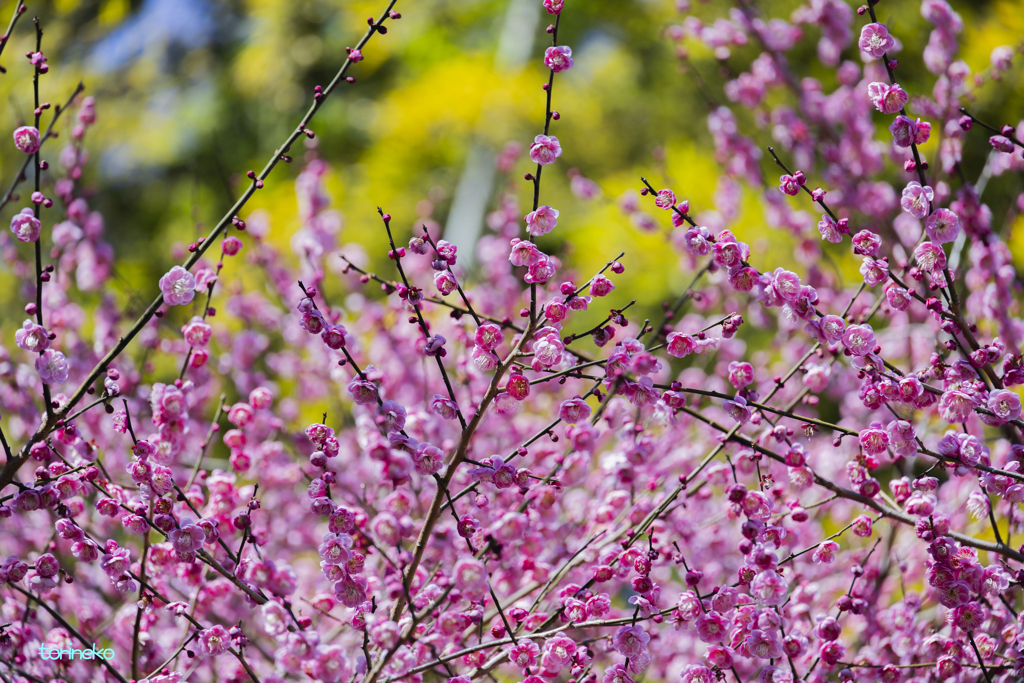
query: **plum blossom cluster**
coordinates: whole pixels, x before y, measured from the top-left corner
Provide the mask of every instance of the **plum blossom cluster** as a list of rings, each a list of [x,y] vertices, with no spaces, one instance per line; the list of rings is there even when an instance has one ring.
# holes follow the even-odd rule
[[[998,222],[962,163],[969,144],[991,154],[988,175],[1024,171],[1017,128],[991,126],[963,108],[970,88],[992,87],[1019,68],[1013,48],[996,48],[989,71],[974,77],[956,55],[963,22],[944,0],[923,0],[920,13],[933,27],[922,60],[937,83],[929,95],[901,87],[900,42],[871,3],[855,12],[840,0],[811,0],[786,19],[762,19],[748,2],[709,21],[688,13],[666,33],[684,60],[696,40],[734,73],[708,113],[709,141],[723,170],[712,198],[683,198],[642,178],[616,202],[637,230],[664,234],[687,284],[665,303],[629,300],[629,278],[643,263],[640,255],[611,253],[597,273],[566,269],[563,233],[572,213],[541,179],[575,157],[556,135],[555,87],[575,63],[558,30],[576,8],[559,0],[534,0],[542,5],[551,43],[536,60],[546,113],[535,137],[508,144],[496,162],[504,173],[522,168],[529,212],[512,192],[502,195],[475,250],[478,274],[465,270],[465,254],[431,223],[403,234],[397,218],[378,208],[387,251],[374,255],[346,237],[310,121],[335,86],[314,90],[312,109],[208,237],[180,247],[181,260],[150,286],[157,298],[134,322],[108,296],[88,315],[78,295],[101,289],[113,273],[114,253],[80,183],[89,158],[84,143],[102,105],[75,92],[67,105],[13,132],[35,183],[31,206],[16,209],[0,255],[24,285],[26,318],[0,349],[0,411],[5,462],[0,475],[0,677],[13,681],[320,681],[324,683],[470,682],[492,677],[527,683],[798,681],[1015,681],[1024,676],[1024,551],[1017,544],[1024,529],[1024,425],[1019,388],[1024,382],[1018,274]],[[241,212],[282,156],[301,143],[304,162],[295,179],[299,227],[283,250],[266,211]],[[742,207],[750,192],[768,225],[795,237],[793,259],[770,264]],[[346,55],[336,85],[400,16],[392,0]],[[103,642],[117,654],[100,662],[57,662],[29,657],[39,647],[66,649]],[[817,80],[786,57],[807,34],[830,73]],[[56,170],[38,159],[57,124],[72,128]],[[567,172],[576,198],[595,201],[602,187],[574,170]],[[262,288],[217,287],[244,267],[263,278]],[[37,81],[49,68],[38,51],[29,55]]]

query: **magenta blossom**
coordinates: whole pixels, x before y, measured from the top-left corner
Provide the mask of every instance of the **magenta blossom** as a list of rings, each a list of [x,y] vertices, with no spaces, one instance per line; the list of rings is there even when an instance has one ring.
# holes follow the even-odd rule
[[[880,284],[887,282],[889,278],[888,263],[883,260],[877,260],[869,257],[865,257],[859,270],[866,284],[870,287],[874,287]]]
[[[894,114],[900,112],[906,104],[909,98],[908,94],[897,84],[891,85],[879,82],[874,82],[868,85],[868,94],[871,101],[878,111],[885,114]]]
[[[557,138],[553,136],[542,135],[538,135],[531,146],[529,152],[531,159],[536,163],[542,165],[548,165],[553,164],[562,153],[562,149]]]
[[[919,267],[924,271],[933,273],[940,272],[945,268],[947,264],[945,254],[941,247],[937,244],[933,242],[924,242],[917,247],[914,252],[915,259]]]
[[[619,628],[612,640],[612,647],[620,654],[626,657],[635,657],[646,651],[649,642],[651,637],[646,633],[641,625],[637,624],[630,626],[623,626]]]
[[[578,397],[562,402],[559,412],[559,417],[568,424],[576,424],[587,420],[591,413],[591,408],[583,399]]]
[[[697,664],[690,664],[685,666],[681,674],[681,683],[716,683],[717,679],[713,671],[705,666]]]
[[[570,69],[573,65],[572,52],[571,48],[566,46],[554,46],[546,49],[544,59],[544,63],[552,72],[557,73]]]
[[[540,236],[551,232],[557,225],[557,220],[559,215],[559,211],[547,205],[542,205],[536,210],[526,215],[525,220],[527,224],[527,232],[533,236]]]
[[[862,28],[858,46],[863,52],[873,58],[878,59],[882,58],[886,52],[892,50],[895,46],[895,42],[889,33],[886,26],[880,23],[869,23]]]
[[[722,615],[715,611],[710,611],[697,618],[695,624],[698,636],[704,643],[715,643],[722,642],[727,635],[729,623]]]
[[[434,284],[443,297],[455,291],[458,285],[456,278],[449,270],[442,270],[435,273],[433,278]]]
[[[31,320],[25,320],[22,327],[15,332],[15,337],[16,345],[24,350],[34,353],[39,353],[46,350],[49,345],[49,337],[46,329]]]
[[[791,196],[797,196],[800,191],[800,186],[796,179],[790,175],[786,174],[781,176],[780,177],[780,182],[779,189],[785,194]]]
[[[591,282],[589,290],[591,296],[598,297],[604,297],[611,293],[615,288],[614,283],[608,278],[601,274],[597,274]]]
[[[530,639],[519,639],[517,643],[510,645],[508,650],[509,654],[509,660],[516,665],[525,670],[536,666],[540,649],[538,645]]]
[[[536,265],[546,258],[544,254],[530,241],[513,238],[510,251],[509,260],[513,266],[524,267],[528,267]]]
[[[813,562],[817,564],[832,564],[836,558],[836,554],[840,548],[839,544],[832,540],[825,540],[815,550],[812,555]]]
[[[934,242],[940,244],[954,241],[959,234],[960,230],[960,225],[959,218],[956,213],[948,209],[940,208],[931,213],[926,220],[926,226],[925,230],[929,238]]]
[[[1003,135],[997,135],[989,137],[989,142],[992,148],[996,151],[1009,154],[1015,152],[1015,147],[1012,141],[1007,137]]]
[[[12,232],[19,241],[24,242],[36,242],[39,238],[41,230],[41,221],[33,215],[33,209],[26,208],[12,217],[10,226]]]
[[[824,214],[818,224],[818,229],[822,239],[832,243],[839,243],[843,241],[843,236],[836,221],[830,215]]]
[[[655,205],[666,210],[672,210],[676,203],[676,195],[669,189],[664,189],[659,191],[658,191],[655,197]]]
[[[207,655],[216,656],[226,651],[230,644],[227,630],[219,624],[217,624],[207,629],[200,631],[198,640],[201,651]]]
[[[920,183],[916,181],[910,181],[902,192],[901,203],[903,210],[909,213],[916,218],[920,219],[925,217],[928,213],[930,204],[934,199],[934,190],[929,186],[922,187]]]
[[[15,145],[19,150],[27,154],[34,154],[39,151],[41,144],[40,132],[37,128],[30,126],[23,126],[16,129],[13,134]]]
[[[762,659],[771,659],[780,657],[783,653],[781,644],[776,636],[771,632],[760,629],[753,629],[744,642],[744,646],[750,654],[750,656]]]
[[[751,411],[747,406],[746,400],[741,396],[737,396],[730,400],[724,400],[722,403],[722,409],[737,422],[741,424],[745,423],[751,419]]]
[[[860,325],[853,325],[847,328],[844,333],[842,339],[843,343],[849,351],[858,356],[864,356],[873,351],[875,344],[875,337],[873,329],[869,324],[865,323]]]
[[[196,282],[194,276],[188,271],[180,266],[174,266],[169,272],[160,278],[159,285],[164,297],[164,303],[170,306],[187,305],[192,301],[195,295]]]
[[[917,125],[913,120],[903,115],[899,115],[889,127],[889,129],[893,136],[895,145],[902,148],[910,147],[912,143],[916,143],[917,131]]]
[[[39,374],[41,381],[45,384],[60,384],[66,381],[68,377],[70,365],[67,359],[63,353],[50,349],[46,349],[35,361],[35,367]]]
[[[741,389],[752,383],[754,378],[754,370],[752,364],[745,362],[731,361],[728,367],[728,379],[735,389]]]
[[[168,537],[178,557],[182,561],[190,562],[195,560],[196,552],[201,548],[207,536],[201,527],[193,523],[191,519],[183,519],[179,528],[173,529],[168,533]]]
[[[1006,390],[996,390],[990,394],[988,402],[988,408],[1000,422],[1006,422],[1018,419],[1021,414],[1021,400],[1018,394],[1014,392]]]

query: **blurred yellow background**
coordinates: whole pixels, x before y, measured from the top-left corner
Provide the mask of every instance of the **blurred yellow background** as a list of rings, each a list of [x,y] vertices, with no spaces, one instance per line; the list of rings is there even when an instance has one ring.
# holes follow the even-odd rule
[[[117,251],[117,296],[152,298],[158,277],[181,258],[172,251],[202,235],[226,211],[248,169],[259,169],[310,104],[314,85],[327,83],[383,2],[324,0],[57,0],[32,4],[0,61],[9,70],[0,80],[8,131],[31,115],[31,78],[25,54],[33,39],[30,16],[40,15],[51,70],[42,84],[44,100],[62,102],[80,78],[97,101],[97,125],[88,133],[90,204],[106,217],[107,235]],[[383,270],[386,242],[375,208],[384,206],[407,237],[418,218],[417,205],[429,196],[433,219],[444,225],[472,148],[496,155],[508,140],[526,143],[541,130],[547,16],[537,0],[400,0],[396,8],[404,16],[363,50],[367,58],[350,72],[358,82],[340,88],[314,120],[319,155],[332,165],[328,187],[345,220],[340,242],[361,242]],[[559,42],[573,47],[576,66],[556,79],[553,104],[562,116],[552,127],[566,153],[544,178],[542,200],[560,209],[561,257],[587,274],[622,250],[627,271],[618,281],[620,290],[642,299],[643,313],[655,317],[657,304],[690,281],[662,233],[640,233],[614,201],[646,174],[655,186],[671,186],[698,211],[712,208],[718,173],[706,124],[707,105],[677,57],[667,29],[683,20],[671,0],[567,0]],[[975,73],[987,68],[992,47],[1017,42],[1024,33],[1024,1],[951,2],[966,24],[960,55]],[[912,95],[930,91],[934,80],[919,64],[930,27],[915,0],[886,0],[879,10],[902,43],[901,82]],[[261,207],[271,213],[272,240],[288,252],[289,237],[299,226],[293,180],[301,166],[301,149],[294,165],[280,165],[243,215]],[[751,242],[761,265],[792,262],[793,236],[765,228],[759,188],[746,188],[737,235]],[[978,91],[977,113],[994,122],[1016,124],[1024,107],[1024,80],[1019,55],[1012,71]],[[701,45],[688,41],[690,64],[702,75],[714,100],[725,103],[721,86],[759,54],[753,45],[737,50],[723,64]],[[8,346],[23,314],[10,271],[0,265],[0,330]],[[997,231],[1023,184],[1018,174],[993,179],[983,198],[992,205]],[[499,191],[511,187],[528,211],[528,162],[522,159],[507,177],[499,175],[482,201],[493,211]],[[823,82],[826,93],[835,87],[834,75],[814,58],[815,34],[794,49],[790,60]],[[604,197],[587,203],[569,191],[570,167],[599,183]],[[0,180],[6,187],[21,160],[12,144],[0,144]],[[966,148],[965,174],[977,178],[986,157],[982,137]],[[693,14],[709,21],[729,13],[731,2],[693,2]],[[799,2],[758,2],[762,16],[788,18]],[[758,143],[770,144],[768,130],[758,128],[751,112],[740,112],[740,124]],[[856,267],[847,247],[833,252],[849,279],[856,278]],[[55,161],[63,140],[48,145],[44,156]],[[767,159],[761,167],[769,183],[779,175]],[[0,20],[6,22],[15,3],[4,2]],[[226,281],[240,277],[228,267]],[[772,104],[790,93],[772,94]]]

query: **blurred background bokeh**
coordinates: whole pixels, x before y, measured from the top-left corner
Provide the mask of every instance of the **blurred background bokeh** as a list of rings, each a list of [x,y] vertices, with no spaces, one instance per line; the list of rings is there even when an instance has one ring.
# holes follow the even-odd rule
[[[160,275],[182,258],[184,246],[209,230],[239,194],[245,171],[260,168],[310,104],[314,86],[328,82],[373,15],[383,9],[381,0],[34,0],[0,61],[9,71],[0,78],[5,131],[31,116],[32,91],[26,52],[34,39],[30,17],[40,16],[51,72],[43,80],[43,100],[62,102],[80,79],[96,99],[97,125],[88,132],[90,205],[105,216],[106,234],[116,251],[115,296],[149,303]],[[541,59],[549,20],[539,0],[401,0],[396,7],[404,16],[365,50],[366,60],[351,70],[358,82],[341,87],[314,120],[316,154],[330,164],[328,187],[344,219],[340,243],[361,243],[376,266],[385,263],[385,240],[375,208],[383,205],[407,237],[413,226],[433,221],[463,246],[474,241],[505,191],[517,193],[526,213],[530,187],[521,177],[531,166],[523,157],[506,173],[494,165],[509,140],[525,144],[541,130],[545,73]],[[554,252],[586,274],[622,250],[626,253],[620,287],[650,305],[643,312],[655,317],[657,304],[690,281],[661,232],[643,232],[615,203],[646,174],[656,186],[671,186],[697,208],[712,208],[719,175],[706,122],[709,104],[724,103],[723,84],[759,54],[755,45],[735,49],[724,61],[694,41],[672,42],[670,29],[684,20],[673,0],[569,0],[559,42],[572,46],[577,66],[557,79],[554,104],[561,116],[551,131],[561,139],[566,154],[544,177],[542,201],[561,210]],[[1024,34],[1024,1],[951,1],[966,23],[960,56],[975,73],[987,69],[993,46],[1016,43]],[[930,92],[935,78],[920,65],[930,26],[921,16],[919,0],[885,0],[878,13],[902,42],[900,82],[912,93]],[[300,149],[294,165],[280,165],[242,216],[261,208],[270,213],[270,239],[286,247],[299,224],[293,180],[302,166]],[[751,242],[760,263],[788,263],[795,243],[792,235],[766,226],[759,188],[746,188],[737,236]],[[1024,73],[1019,56],[1009,73],[976,91],[976,113],[996,123],[1017,123],[1024,115]],[[1020,174],[1006,174],[989,182],[984,198],[992,207],[996,231],[1012,230],[1012,205],[1023,188]],[[0,332],[7,341],[24,316],[12,273],[0,265]],[[818,64],[811,39],[790,55],[801,72],[821,79],[827,92],[835,87],[833,72]],[[23,159],[7,135],[0,147],[0,180],[6,188]],[[965,174],[977,178],[988,151],[981,138],[965,148]],[[754,111],[740,112],[740,124],[757,141],[768,144],[771,136]],[[767,0],[756,4],[761,16],[788,18],[800,2]],[[734,5],[717,1],[694,4],[690,12],[710,23]],[[597,182],[601,197],[583,198],[569,187],[573,172]],[[55,161],[71,124],[64,121],[62,139],[48,144],[44,157]],[[768,157],[761,162],[767,180],[778,176]],[[0,4],[0,20],[7,22],[15,2]],[[5,208],[4,225],[20,203]],[[843,57],[859,59],[854,43]],[[51,210],[45,230],[60,218]]]

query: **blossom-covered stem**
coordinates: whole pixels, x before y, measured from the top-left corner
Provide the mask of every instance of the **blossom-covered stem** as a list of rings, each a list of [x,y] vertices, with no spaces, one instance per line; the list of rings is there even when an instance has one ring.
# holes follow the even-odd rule
[[[913,287],[909,286],[898,276],[890,270],[888,272],[890,279],[901,287],[907,290],[912,298],[923,304],[927,305],[928,301],[916,291]],[[950,313],[944,310],[937,311],[938,313],[943,319],[954,320],[954,316]]]
[[[15,8],[6,30],[0,40],[0,55],[3,52],[20,17],[27,9],[22,0],[19,0],[16,4]],[[0,65],[0,73],[6,73],[6,69]]]
[[[546,89],[546,106],[544,126],[544,135],[548,135],[553,115],[552,106],[552,95],[555,70],[551,69],[549,74],[549,78]],[[534,188],[533,203],[533,212],[539,208],[540,186],[541,176],[543,167],[542,164],[538,163],[533,179]],[[555,18],[555,22],[551,33],[552,37],[552,47],[557,46],[557,39],[561,15],[560,12]],[[528,234],[527,239],[533,239]]]
[[[201,514],[184,492],[176,483],[173,488],[178,495],[180,500],[183,501],[198,518],[202,518]],[[229,559],[236,564],[240,561],[240,557],[234,555],[229,547],[226,543],[223,537],[218,537],[218,543],[226,553]],[[222,574],[228,570],[223,568],[219,570]],[[198,554],[203,558],[203,551],[200,550]],[[147,519],[150,526],[153,526],[152,522]],[[211,555],[209,559],[213,559]]]
[[[469,654],[514,643],[511,636],[480,643],[457,651],[444,654],[436,660],[415,666],[403,674],[381,679],[381,683],[394,683],[409,676],[426,671],[443,663],[456,660]],[[571,629],[581,629],[615,627],[631,624],[634,619],[630,617],[589,621],[576,624],[565,624],[547,631],[537,631],[531,634],[531,638],[542,639],[549,638]],[[639,617],[636,621],[647,621],[652,619],[656,616],[666,617],[676,609],[674,606],[654,613],[649,617]]]
[[[126,428],[132,440],[134,445],[138,445],[138,440],[134,431],[131,418],[131,414],[128,406],[127,399],[122,399],[125,412],[125,420]]]
[[[518,643],[515,633],[515,631],[511,626],[505,614],[500,601],[494,591],[490,581],[490,577],[488,577],[488,589],[491,597],[504,625],[506,631],[514,644]]]
[[[793,560],[805,554],[814,550],[818,547],[818,544],[815,545],[800,551],[792,553],[788,556],[777,563],[780,566],[785,563]],[[855,525],[852,521],[851,523],[832,535],[828,536],[822,540],[832,540],[839,537]],[[875,521],[882,518],[880,515]]]
[[[233,583],[259,605],[266,603],[266,597],[254,591],[225,568],[211,555],[201,548],[197,553],[197,557],[210,567]],[[186,503],[195,515],[201,518],[202,516],[176,484],[173,488],[182,501]],[[237,564],[238,559],[232,555],[231,551],[222,538],[218,538],[218,542],[225,551],[230,560]],[[166,539],[168,534],[154,524],[151,518],[145,517],[149,530],[155,529]],[[100,484],[94,481],[90,484],[109,498],[113,498],[110,492]],[[150,585],[145,584],[144,579],[139,583],[166,602],[170,602]],[[118,502],[117,505],[126,512],[134,514],[133,510],[123,503]],[[133,578],[138,580],[142,577],[133,574]],[[298,623],[293,614],[292,619]]]
[[[828,490],[840,497],[863,504],[888,518],[913,527],[916,523],[915,519],[908,514],[838,485],[812,472],[815,484]],[[725,433],[724,440],[731,440],[763,454],[779,463],[785,463],[785,458],[778,454],[763,447],[754,440],[733,433],[735,429],[730,430],[698,412],[684,406],[681,410],[718,431]],[[1006,545],[982,540],[954,531],[949,531],[947,535],[962,544],[1004,556],[1019,562],[1024,562],[1024,555]]]
[[[950,299],[950,308],[957,326],[972,351],[980,350],[980,345],[971,330],[971,326],[964,317],[956,286],[947,267],[943,271],[947,282]],[[985,362],[980,369],[985,379],[993,386],[998,389],[1003,389],[1003,381],[992,368],[990,362]],[[965,357],[969,357],[967,350],[961,349]],[[954,339],[959,343],[954,334]]]
[[[237,562],[234,572],[236,577],[241,565],[243,554],[246,542],[251,539],[251,521],[250,524],[244,527],[240,543],[235,555]],[[250,500],[250,504],[256,501],[256,495],[260,485],[256,483]],[[252,514],[250,510],[249,514]]]
[[[562,422],[561,418],[556,418],[552,422],[529,438],[522,442],[518,447],[511,451],[506,459],[506,461],[519,455],[527,448],[545,435],[551,433],[552,429]],[[588,378],[595,380],[595,384],[585,393],[580,397],[585,400],[594,394],[598,389],[603,381],[603,378]],[[550,479],[551,475],[542,479],[546,484]],[[559,465],[555,471],[557,472]]]
[[[563,422],[561,418],[555,418],[545,427],[528,438],[517,446],[510,452],[506,461],[510,460],[521,454],[522,452],[539,439],[546,434],[550,434],[553,429]],[[594,378],[598,380],[591,389],[580,398],[588,398],[593,395],[599,386],[601,386],[601,379]],[[549,480],[546,477],[545,481]]]
[[[458,292],[465,306],[466,311],[471,315],[478,326],[482,324],[481,318],[473,308],[469,300],[464,291],[461,283],[452,270],[451,265],[447,265],[447,271],[452,274]],[[423,226],[424,237],[434,250],[436,254],[440,257],[440,255],[437,251],[437,247],[426,226]]]
[[[813,661],[804,677],[805,682],[808,679],[817,666],[821,661],[821,657],[819,654]],[[861,568],[863,566],[874,552],[881,540],[879,537],[872,545],[864,559],[860,564]],[[850,597],[859,577],[855,574],[846,593],[847,598]],[[842,615],[842,610],[837,606],[838,613],[837,618]]]
[[[546,89],[546,109],[543,135],[547,136],[550,130],[550,125],[553,116],[552,105],[552,95],[555,70],[551,68],[549,74],[549,78]],[[543,165],[538,161],[533,180],[534,187],[532,211],[536,212],[540,205],[540,184]],[[530,285],[530,317],[531,325],[537,326],[537,284],[533,281]],[[551,32],[552,38],[552,47],[557,46],[557,39],[561,13],[556,15]],[[527,232],[526,239],[531,241],[535,238]]]
[[[44,438],[54,429],[57,421],[75,407],[92,384],[124,350],[154,316],[163,304],[163,294],[159,294],[127,332],[88,374],[80,385],[63,405],[51,415],[47,419],[28,440],[15,458],[8,459],[0,475],[0,490],[7,486],[28,459],[30,447]],[[331,82],[322,90],[321,97],[315,100],[294,130],[274,153],[252,183],[185,262],[183,266],[187,271],[198,262],[220,234],[230,225],[232,220],[255,193],[257,189],[279,163],[281,158],[300,137],[306,134],[308,125],[328,97],[343,80],[353,61],[348,57]],[[382,13],[356,44],[354,51],[361,49],[384,24],[398,0],[390,0]]]
[[[921,387],[926,391],[937,396],[941,396],[944,392],[943,390],[926,383],[922,382]],[[981,406],[974,406],[973,411],[980,414],[989,415],[994,415],[993,411]],[[1024,420],[1018,419],[1007,420],[1006,424],[1011,424],[1019,428],[1024,429]],[[890,375],[883,372],[880,375],[898,382],[900,378],[894,375]],[[902,376],[903,373],[897,371],[895,374]]]
[[[1015,145],[1024,148],[1024,143],[1018,139],[1013,135],[1007,135],[1000,130],[984,122],[967,112],[965,108],[959,107],[959,111],[964,115],[971,119],[971,121],[996,134],[997,135],[1002,135],[1011,141]]]
[[[215,287],[224,264],[224,256],[225,258],[224,248],[222,242],[221,255],[216,265],[216,277],[211,280],[207,287],[207,293],[206,300],[201,318],[204,322],[209,315],[212,296]],[[195,347],[190,345],[189,349],[183,362],[178,379],[183,380]]]
[[[689,214],[676,206],[672,207],[673,212],[680,216],[684,220],[692,227],[697,227],[697,225],[689,215]],[[641,180],[644,184],[651,195],[657,197],[657,192],[645,177],[641,176]]]
[[[358,364],[347,349],[343,346],[342,350],[346,358],[348,364],[352,366],[353,369],[360,378],[360,379],[366,380],[366,375],[360,368]],[[378,397],[377,401],[380,405],[383,401]]]
[[[53,136],[53,130],[54,126],[64,111],[68,109],[76,97],[84,91],[85,87],[83,83],[79,82],[75,90],[63,106],[59,105],[55,106],[53,116],[46,130],[40,137],[40,147]],[[0,199],[0,211],[10,202],[14,200],[14,192],[18,185],[25,180],[28,167],[34,160],[34,156],[28,155],[22,165],[8,189]]]
[[[979,650],[973,637],[973,631],[968,630],[967,632],[968,638],[977,659],[982,670],[982,672],[987,683],[992,683],[992,679],[984,663],[982,654]]]
[[[615,258],[609,261],[593,276],[584,283],[578,287],[569,295],[565,296],[562,302],[566,303],[574,297],[579,295],[590,286],[596,277],[605,273],[610,268],[620,259],[623,257],[625,252],[620,252]]]
[[[956,319],[957,324],[973,350],[977,350],[979,346],[962,314],[958,293],[949,268],[945,267],[943,272],[948,290],[948,296],[952,311]],[[910,144],[920,185],[927,186],[924,169],[916,142],[911,138]],[[981,369],[990,382],[998,388],[1002,388],[1002,382],[987,364]],[[895,74],[887,55],[883,53],[882,60],[892,85],[896,85]],[[867,6],[872,22],[878,23],[873,2],[868,2]],[[905,107],[901,107],[900,114],[906,116]]]
[[[566,370],[544,376],[530,381],[531,386],[547,382],[565,376],[569,376],[585,368],[604,365],[607,361],[606,359],[600,359],[576,365]]]
[[[911,138],[910,145],[915,163],[915,167],[921,186],[927,186],[923,165],[916,141]],[[887,53],[883,53],[881,60],[886,70],[891,86],[896,84],[895,72],[888,57]],[[868,11],[872,22],[879,23],[874,8],[874,2],[869,1],[867,4]],[[900,107],[900,114],[906,116],[905,106]],[[952,289],[952,283],[950,280],[949,284]]]
[[[596,425],[601,418],[611,401],[618,392],[622,384],[624,377],[620,374],[612,381],[602,401],[600,396],[598,397],[599,403],[597,410],[595,410],[590,420],[591,425]]]
[[[589,367],[606,365],[608,359],[591,360],[581,353],[571,352],[580,360],[585,361],[566,370],[550,374],[530,381],[531,385],[543,383],[562,377],[573,377],[585,379],[599,379],[591,376],[576,374],[583,369]],[[734,318],[736,314],[731,314],[702,328],[699,332],[706,332]],[[580,338],[589,334],[598,329],[612,318],[608,318],[605,322],[589,331],[571,336],[575,338]],[[665,348],[666,343],[660,343],[648,348],[647,351],[652,352]],[[641,330],[650,329],[649,321],[646,321]],[[658,388],[670,388],[670,385],[653,385]],[[628,306],[616,312],[620,313],[628,308]],[[623,373],[623,376],[632,377],[629,373]],[[632,301],[630,305],[636,302]]]
[[[600,533],[592,536],[576,550],[548,580],[542,588],[540,592],[529,608],[528,613],[533,613],[543,599],[561,580],[573,565],[576,559],[583,553],[599,538],[605,534],[604,530]],[[539,628],[543,629],[547,625],[553,622],[553,618],[557,615],[553,615]]]
[[[215,433],[219,430],[219,421],[222,415],[226,400],[226,394],[221,394],[217,409],[206,436],[204,440],[200,451],[184,489],[187,490],[191,487],[197,476],[203,460]]]
[[[199,635],[199,632],[205,628],[203,624],[196,619],[193,615],[187,612],[181,612],[180,616],[184,618],[198,630],[186,639],[176,653],[163,664],[158,667],[143,680],[147,680],[158,672],[169,662],[176,658],[178,654],[191,640]],[[136,574],[128,568],[127,573],[140,584],[140,595],[143,589],[147,590],[156,598],[167,604],[171,604],[171,601],[156,588],[147,582],[144,574]],[[237,658],[255,682],[260,680],[246,662],[240,648],[237,650],[228,646],[227,651]],[[95,542],[95,540],[88,533],[85,535]],[[206,551],[198,551],[201,557]],[[230,579],[234,577],[224,575]],[[250,595],[255,600],[257,599]]]
[[[369,271],[364,270],[350,261],[343,255],[338,255],[345,261],[346,266],[345,270],[351,269],[372,280],[393,289],[396,288],[397,282],[387,280]],[[494,323],[504,328],[512,329],[517,332],[522,332],[523,328],[510,321],[508,318],[497,318],[478,313],[477,316],[482,320]],[[429,296],[424,296],[423,300],[450,308],[463,314],[473,315],[474,312],[469,309],[451,303],[439,297]]]
[[[182,651],[198,636],[198,631],[193,631],[184,638],[180,646],[175,652],[143,679],[143,681],[151,679],[151,678],[177,659]]]
[[[256,592],[249,586],[224,567],[209,553],[204,549],[197,550],[197,557],[204,558],[204,562],[230,581],[259,605],[266,604],[267,598],[260,592]]]
[[[386,229],[394,260],[401,279],[407,289],[411,291],[411,287],[401,264],[401,256],[390,229],[390,214],[385,214],[379,205],[377,210],[383,221]],[[433,354],[446,387],[451,401],[456,404],[456,414],[464,431],[467,425],[461,410],[458,406],[458,402],[448,375],[442,360],[442,354],[439,350]],[[410,301],[420,328],[427,343],[431,338],[430,330],[423,316],[418,304]]]
[[[466,458],[470,442],[486,411],[498,393],[501,380],[525,345],[532,339],[535,328],[535,321],[531,318],[531,322],[505,360],[498,365],[485,394],[462,434],[458,445],[438,486],[416,541],[412,559],[403,575],[403,582],[411,581],[420,563],[439,516],[445,498],[444,491],[450,484],[458,467]],[[372,683],[377,680],[386,662],[380,660],[366,675],[363,683]],[[390,617],[393,622],[398,620],[405,606],[404,600],[400,595],[395,601]]]
[[[772,407],[760,402],[748,401],[747,405],[761,410],[777,414],[781,416],[804,421],[811,424],[834,430],[846,435],[858,435],[857,431],[842,427],[838,425],[814,418],[794,414],[786,410]],[[733,397],[728,394],[714,391],[685,387],[680,387],[679,391],[727,400]],[[668,389],[670,385],[655,385],[656,388],[661,388]]]
[[[600,329],[620,314],[632,306],[636,303],[636,299],[633,299],[620,309],[612,309],[608,316],[602,322],[588,330],[583,332],[571,334],[563,339],[563,343],[568,344],[577,339],[585,337]]]
[[[87,405],[78,411],[65,418],[65,422],[69,423],[73,421],[78,417],[87,412],[93,408],[110,400],[112,397],[104,395],[100,398]]]
[[[38,326],[44,326],[43,316],[42,293],[44,272],[42,261],[42,240],[41,236],[34,241],[36,280],[36,318]],[[37,62],[34,66],[33,82],[34,102],[34,124],[38,131],[41,115],[39,88],[39,81],[41,73],[40,66]],[[41,153],[38,148],[33,155],[34,175],[34,187],[35,193],[39,193],[41,188]],[[49,383],[44,381],[42,388],[45,410],[48,418],[52,418],[54,408]],[[38,17],[33,18],[36,34],[36,54],[41,51],[42,32]],[[33,202],[33,214],[36,220],[40,219],[42,204],[38,202]]]
[[[48,614],[88,649],[92,646],[92,642],[87,640],[78,630],[67,621],[55,610],[51,607],[40,597],[35,596],[18,585],[10,582],[8,586],[12,589],[20,593],[29,599],[35,599],[36,603],[44,609]],[[109,673],[122,683],[129,683],[106,659],[99,659],[100,663],[106,668]]]
[[[836,664],[840,666],[854,668],[867,668],[878,669],[888,667],[894,667],[900,669],[917,669],[934,668],[940,663],[936,662],[929,662],[906,664],[878,664],[845,662],[841,661]],[[960,662],[961,666],[973,668],[979,668],[978,665],[972,664],[968,662]],[[1010,666],[990,666],[988,667],[993,670],[1001,670],[1011,668]]]
[[[811,190],[807,188],[806,184],[804,184],[799,187],[812,198],[812,200],[819,204],[822,208],[832,219],[834,221],[838,222],[838,218],[822,199],[815,199]],[[776,164],[782,168],[787,175],[793,175],[789,168],[781,161],[772,147],[768,146],[767,148],[775,161]]]
[[[747,405],[762,411],[769,412],[817,426],[836,431],[848,436],[857,436],[859,432],[819,419],[795,414],[786,409],[774,408],[763,403],[748,400]],[[1007,470],[1003,470],[978,463],[975,468],[988,473],[1011,478],[1020,481],[1024,481],[1024,474]],[[732,398],[730,395],[712,391],[681,387],[679,391],[709,396],[726,400]],[[918,439],[919,446],[917,451],[944,462],[950,463],[959,462],[953,458],[948,457],[926,448]],[[655,385],[659,388],[670,388],[663,385]]]
[[[798,671],[791,655],[787,651],[786,657],[790,667],[794,682],[799,678]],[[781,623],[780,624],[780,633],[785,640],[786,633]],[[774,606],[774,609],[781,619],[781,611],[778,606]],[[739,676],[734,667],[733,670],[734,675],[738,681],[740,680]]]
[[[140,577],[139,600],[133,629],[131,663],[133,679],[138,680],[139,676],[138,660],[139,650],[139,638],[142,616],[145,610],[143,604],[146,599],[144,585],[146,577],[146,563],[150,547],[150,528],[147,524],[147,528],[143,535],[143,548],[141,556],[139,573]],[[152,519],[154,507],[152,500],[149,505],[148,517]]]
[[[346,358],[346,362],[350,364],[361,380],[367,380],[366,376],[348,350],[346,346],[342,346],[341,349]],[[308,296],[307,288],[300,279],[297,283],[304,296]],[[311,296],[310,298],[315,309],[319,310],[319,308]],[[383,401],[378,394],[377,400],[378,405],[382,405]],[[326,421],[326,412],[323,419]]]
[[[649,333],[653,335],[647,342],[651,342],[668,333],[668,327],[669,321],[675,318],[681,310],[683,305],[693,297],[693,290],[697,282],[714,266],[714,257],[694,275],[690,283],[680,295],[669,310],[667,310],[661,323],[656,327],[651,328]],[[697,227],[695,221],[684,211],[677,206],[672,206],[672,211],[679,216],[692,227]],[[658,193],[646,178],[641,175],[641,180],[650,194],[656,197]]]

